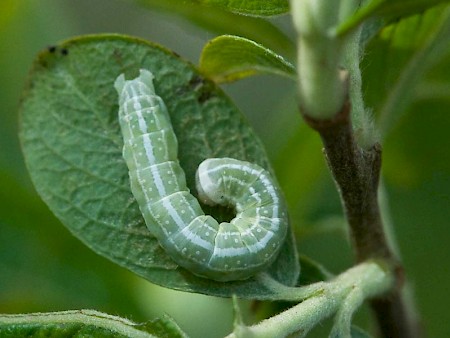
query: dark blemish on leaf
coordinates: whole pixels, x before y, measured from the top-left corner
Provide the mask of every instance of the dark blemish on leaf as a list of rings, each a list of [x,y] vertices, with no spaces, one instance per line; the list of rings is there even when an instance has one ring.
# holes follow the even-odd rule
[[[202,77],[196,75],[194,76],[193,76],[187,84],[188,85],[184,85],[177,88],[176,93],[178,95],[183,95],[190,92],[195,91],[202,85],[203,81],[204,81]]]
[[[115,49],[113,50],[113,54],[112,56],[115,61],[118,65],[123,65],[123,55],[120,49]]]
[[[212,93],[211,91],[206,89],[207,90],[204,90],[200,91],[200,95],[198,97],[198,101],[199,103],[203,103],[210,99],[212,97]]]
[[[202,86],[204,86],[203,85],[205,81],[203,77],[196,75],[188,82],[189,86],[192,90],[196,90]]]
[[[55,46],[50,46],[48,47],[47,48],[48,52],[53,53],[56,51],[57,47]]]
[[[209,99],[214,96],[214,85],[203,77],[199,75],[194,75],[191,79],[186,85],[179,87],[176,91],[176,95],[182,96],[188,93],[194,93],[196,98],[199,103],[203,103]]]
[[[68,49],[64,48],[62,49],[61,50],[61,55],[65,56],[69,54],[69,53]]]
[[[189,82],[188,84],[189,88],[188,90],[196,92],[197,100],[199,103],[203,103],[208,100],[213,96],[213,87],[211,83],[201,76],[199,75],[195,75]]]

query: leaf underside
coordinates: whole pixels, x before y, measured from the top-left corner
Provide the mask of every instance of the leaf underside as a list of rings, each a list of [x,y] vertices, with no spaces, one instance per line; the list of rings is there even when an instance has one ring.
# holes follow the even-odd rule
[[[134,323],[126,319],[91,310],[75,310],[71,311],[67,311],[48,313],[38,313],[11,315],[0,315],[0,337],[13,337],[18,338],[25,337],[99,337],[104,338],[108,337],[115,338],[123,337],[134,338],[148,338],[163,337],[186,338],[187,336],[178,326],[173,319],[166,315],[160,318],[141,324]]]
[[[117,35],[99,35],[75,38],[43,51],[34,63],[21,105],[20,135],[24,154],[30,174],[38,192],[54,213],[72,233],[94,251],[154,283],[173,289],[227,297],[233,294],[243,298],[267,299],[273,297],[273,292],[267,289],[253,277],[245,281],[222,283],[200,278],[179,267],[167,256],[147,229],[130,189],[127,168],[121,154],[123,144],[117,117],[118,105],[113,83],[117,76],[124,72],[128,77],[136,76],[140,68],[150,69],[155,75],[155,89],[166,103],[179,144],[179,160],[185,171],[189,188],[195,194],[195,172],[199,163],[208,157],[231,157],[256,163],[270,170],[270,165],[262,145],[239,111],[224,93],[210,81],[202,77],[192,65],[162,47],[139,39]],[[269,274],[285,285],[294,285],[300,271],[291,233],[277,260],[269,269]],[[212,208],[204,210],[219,219],[228,219],[232,216],[227,210]]]

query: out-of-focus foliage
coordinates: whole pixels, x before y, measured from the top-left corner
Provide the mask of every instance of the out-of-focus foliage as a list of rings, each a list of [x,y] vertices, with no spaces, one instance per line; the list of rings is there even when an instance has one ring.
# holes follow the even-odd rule
[[[437,5],[443,3],[448,3],[448,0],[371,0],[366,3],[356,12],[337,27],[337,34],[346,34],[359,26],[363,21],[374,19],[383,21],[387,23],[397,20],[403,19],[411,15],[420,14]]]
[[[377,116],[380,132],[385,136],[401,117],[411,102],[416,97],[418,89],[428,86],[423,80],[423,76],[435,63],[440,61],[449,51],[450,21],[450,6],[437,6],[427,12],[404,19],[383,29],[378,36],[371,41],[367,47],[367,55],[363,69],[366,88],[365,92],[366,104],[373,109]],[[439,95],[448,96],[450,92],[441,91]],[[379,71],[384,65],[384,72]]]

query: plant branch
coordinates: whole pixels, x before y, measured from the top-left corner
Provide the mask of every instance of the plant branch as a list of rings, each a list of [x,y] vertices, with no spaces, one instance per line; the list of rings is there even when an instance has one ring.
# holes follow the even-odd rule
[[[390,271],[385,270],[384,264],[374,261],[366,261],[344,272],[330,281],[316,284],[320,287],[320,292],[316,292],[299,304],[277,315],[267,319],[258,324],[251,326],[244,326],[239,320],[234,331],[226,338],[247,337],[269,338],[284,337],[294,334],[303,337],[316,325],[324,319],[339,311],[346,321],[337,327],[335,332],[350,332],[350,319],[353,312],[363,300],[383,293],[390,288],[393,282],[393,277]]]
[[[324,147],[324,151],[328,164],[339,189],[348,222],[350,226],[358,262],[371,258],[391,259],[392,255],[384,234],[377,198],[377,194],[381,164],[381,146],[377,143],[367,150],[362,149],[356,144],[350,119],[350,105],[348,100],[343,108],[334,118],[325,120],[314,119],[304,114],[305,121],[320,134]]]
[[[329,33],[336,27],[336,23],[343,21],[357,9],[359,2],[351,0],[334,1],[320,0],[309,0],[299,1],[291,0],[293,21],[298,33],[298,74],[301,111],[306,122],[319,133],[324,145],[324,153],[340,194],[344,210],[350,228],[350,232],[358,263],[371,259],[381,259],[387,263],[396,282],[388,294],[376,298],[371,302],[383,337],[418,337],[418,331],[412,320],[402,295],[403,281],[403,270],[398,258],[392,251],[385,233],[378,201],[378,193],[381,164],[381,146],[376,141],[369,115],[365,108],[361,88],[359,32],[361,28],[344,39]],[[354,109],[353,113],[359,138],[357,143],[351,119],[352,104]],[[341,64],[346,65],[347,71],[340,71]]]
[[[357,261],[361,262],[370,259],[382,259],[388,262],[397,280],[396,285],[389,294],[382,297],[375,298],[372,303],[379,325],[382,336],[387,337],[418,337],[418,332],[408,316],[407,310],[401,294],[401,290],[403,283],[403,272],[402,267],[390,248],[384,232],[378,200],[378,189],[381,165],[381,146],[377,143],[367,149],[360,148],[356,143],[350,118],[350,104],[348,99],[341,110],[331,119],[321,120],[312,118],[302,110],[305,121],[315,130],[319,133],[324,145],[324,152],[329,166],[340,193],[343,206],[350,228],[351,236],[355,249]]]

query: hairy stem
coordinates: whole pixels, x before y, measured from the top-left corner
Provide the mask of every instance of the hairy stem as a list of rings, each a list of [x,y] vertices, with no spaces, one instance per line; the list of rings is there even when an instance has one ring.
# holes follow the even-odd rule
[[[258,324],[247,327],[239,324],[228,338],[243,337],[256,337],[261,338],[268,337],[272,338],[281,337],[285,337],[292,334],[296,334],[300,337],[304,337],[311,329],[321,321],[338,311],[344,312],[344,317],[351,317],[354,309],[359,306],[362,300],[383,293],[390,288],[393,282],[392,274],[376,261],[370,261],[360,264],[346,271],[340,275],[329,281],[319,284],[321,291],[312,295],[301,303],[275,316],[265,320]],[[350,325],[350,318],[345,321]],[[356,293],[359,297],[353,297]],[[345,329],[349,333],[349,327]]]
[[[334,39],[328,33],[328,29],[336,24],[338,20],[340,6],[338,1],[299,1],[291,0],[291,8],[294,25],[301,34],[297,34],[298,52],[298,82],[300,99],[311,115],[317,118],[330,118],[342,104],[345,98],[339,66],[342,58],[342,41]],[[328,98],[323,100],[324,96]]]

